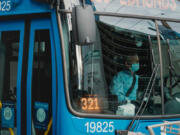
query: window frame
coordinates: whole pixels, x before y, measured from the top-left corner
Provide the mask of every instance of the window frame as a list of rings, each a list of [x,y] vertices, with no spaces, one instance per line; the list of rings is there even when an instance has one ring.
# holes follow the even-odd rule
[[[26,116],[27,120],[26,123],[27,128],[26,133],[27,135],[31,135],[32,131],[32,99],[32,82],[33,66],[34,58],[33,60],[34,54],[34,50],[35,36],[36,30],[49,30],[50,45],[52,69],[52,74],[51,72],[52,78],[52,115],[53,119],[56,119],[54,112],[56,115],[56,67],[55,50],[55,45],[54,41],[53,32],[51,26],[50,18],[43,18],[39,19],[32,19],[30,22],[30,37],[29,44],[28,59],[28,63],[27,80],[27,87],[26,85],[27,93],[26,92],[27,99],[26,101],[27,105],[26,109],[27,113]],[[53,133],[54,135],[55,131],[53,128]],[[53,124],[54,126],[54,123]]]
[[[69,83],[67,77],[68,72],[64,65],[66,65],[66,60],[63,54],[62,56],[64,57],[62,58],[64,63],[63,64],[64,77],[65,81],[64,83],[65,89],[66,100],[69,111],[73,114],[79,117],[94,118],[99,118],[116,119],[132,119],[135,117],[131,116],[119,116],[115,115],[97,114],[92,114],[77,112],[72,106],[70,99],[70,92]],[[95,10],[94,15],[99,16],[97,17],[103,16],[118,17],[136,19],[151,20],[155,22],[156,26],[157,37],[158,45],[161,46],[160,39],[159,29],[157,23],[157,21],[164,21],[180,23],[180,19],[169,18],[165,18],[152,16],[145,16],[130,14],[125,14],[106,12],[100,12],[96,11]],[[141,119],[147,119],[172,118],[176,118],[180,116],[180,114],[176,114],[166,115],[164,113],[164,98],[162,98],[162,114],[160,115],[154,115],[140,116]],[[60,13],[72,14],[72,11],[68,10],[59,10],[59,14]],[[162,78],[163,74],[161,74],[161,92],[161,96],[164,97],[164,93],[162,91],[163,90],[162,85]],[[160,60],[160,70],[162,73],[162,60]],[[160,59],[162,59],[161,50],[160,48],[159,52],[160,56]],[[64,49],[64,45],[61,41],[62,47],[61,45],[63,51]],[[59,28],[62,33],[62,29],[60,25]],[[61,51],[62,54],[65,53]]]
[[[16,95],[17,101],[16,100],[17,106],[17,113],[16,111],[17,120],[16,125],[17,123],[17,133],[18,135],[21,134],[21,108],[22,110],[21,101],[21,91],[22,91],[21,87],[22,71],[23,55],[24,39],[25,28],[25,24],[24,20],[8,21],[10,20],[6,21],[4,20],[0,22],[0,32],[7,31],[18,31],[20,32],[19,37],[18,59],[17,76],[17,83],[16,81],[17,87]]]

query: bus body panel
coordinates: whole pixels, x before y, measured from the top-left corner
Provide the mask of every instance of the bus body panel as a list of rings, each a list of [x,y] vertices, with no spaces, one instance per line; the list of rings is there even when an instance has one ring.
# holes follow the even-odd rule
[[[35,14],[42,13],[46,13],[51,11],[50,8],[51,7],[47,4],[37,2],[30,0],[26,0],[18,1],[14,2],[13,0],[7,0],[9,1],[4,0],[0,2],[0,16],[5,16],[20,15]]]
[[[60,35],[58,29],[56,13],[55,9],[52,10],[49,5],[36,2],[29,0],[24,0],[20,1],[7,1],[3,3],[8,7],[0,8],[0,17],[12,15],[23,15],[45,13],[51,13],[51,18],[43,20],[38,19],[31,21],[31,25],[35,28],[30,28],[33,32],[37,29],[46,28],[50,29],[51,42],[54,44],[52,51],[54,54],[52,59],[53,61],[53,70],[57,70],[53,72],[54,81],[53,90],[53,118],[54,118],[52,126],[53,131],[53,135],[111,135],[115,135],[115,130],[126,130],[130,124],[131,120],[121,119],[116,119],[94,118],[86,118],[77,116],[72,113],[67,106],[66,96],[70,96],[65,94],[64,77],[63,63],[61,43]],[[31,82],[32,76],[31,78],[32,70],[31,72],[32,66],[33,52],[33,41],[30,41],[30,45],[29,60],[29,64],[27,89],[29,90],[27,93],[27,134],[31,134],[31,123],[32,117],[31,111],[32,113],[31,106]],[[134,129],[135,132],[141,132],[145,134],[149,134],[147,130],[147,126],[165,122],[166,121],[175,121],[180,120],[180,118],[166,119],[162,119],[158,118],[160,119],[144,120],[135,121],[136,126]],[[13,27],[10,22],[0,23],[0,32],[8,29],[13,30],[18,30],[25,26],[23,22],[12,20]],[[18,97],[17,104],[18,102],[17,126],[19,126],[18,130],[18,134],[20,135],[20,111],[21,106],[19,106],[21,101],[20,100],[20,86],[16,89],[18,90],[17,97]],[[22,39],[21,39],[20,54],[21,58],[19,58],[19,65],[22,63],[22,51],[23,53],[22,44]],[[21,67],[22,66],[18,66],[18,73],[21,74]],[[21,79],[20,74],[17,82],[19,86]],[[31,36],[30,40],[34,39],[32,32],[30,35]],[[156,132],[158,134],[160,133],[160,129],[157,129]],[[23,38],[23,31],[20,36]],[[21,25],[21,27],[15,27]],[[57,83],[56,80],[56,75],[57,77]],[[56,84],[57,86],[57,92],[56,89]]]

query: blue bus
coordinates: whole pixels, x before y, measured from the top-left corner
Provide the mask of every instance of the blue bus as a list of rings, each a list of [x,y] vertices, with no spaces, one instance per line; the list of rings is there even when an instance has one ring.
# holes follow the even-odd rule
[[[0,110],[0,134],[4,135],[9,134],[14,135],[139,135],[148,135],[153,133],[157,135],[180,134],[180,122],[180,87],[180,0],[1,0],[0,3]],[[138,68],[132,72],[134,61],[134,56],[136,56],[136,64]]]

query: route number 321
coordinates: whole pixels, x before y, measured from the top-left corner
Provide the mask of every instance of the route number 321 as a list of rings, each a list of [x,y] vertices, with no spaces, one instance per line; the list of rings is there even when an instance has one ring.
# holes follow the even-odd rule
[[[114,130],[114,122],[88,122],[85,124],[86,128],[86,132],[89,133],[96,133],[94,132],[99,133],[103,133],[101,132],[106,133],[115,131]]]

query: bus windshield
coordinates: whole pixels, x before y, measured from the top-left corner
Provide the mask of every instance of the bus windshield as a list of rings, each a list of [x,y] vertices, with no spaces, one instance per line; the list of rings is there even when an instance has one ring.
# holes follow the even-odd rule
[[[72,43],[67,52],[67,61],[69,61],[68,67],[69,71],[68,73],[69,77],[69,90],[72,108],[78,112],[92,114],[108,114],[119,116],[135,116],[137,112],[141,112],[137,115],[162,115],[163,111],[166,114],[179,114],[180,110],[178,106],[180,105],[180,81],[179,77],[180,69],[180,25],[179,23],[164,21],[160,21],[155,22],[151,20],[142,19],[100,16],[96,16],[96,22],[97,26],[96,35],[96,42],[91,45],[76,45]],[[158,44],[157,31],[157,26],[160,34],[160,44]],[[159,61],[162,57],[162,63]],[[160,66],[162,66],[162,70],[160,70]],[[162,111],[162,104],[164,107]]]

